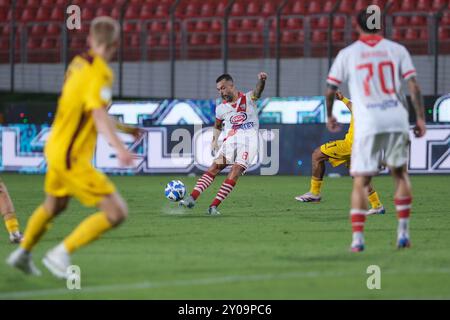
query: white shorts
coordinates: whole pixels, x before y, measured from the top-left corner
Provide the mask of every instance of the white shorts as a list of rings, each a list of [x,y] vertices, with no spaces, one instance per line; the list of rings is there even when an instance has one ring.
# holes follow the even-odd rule
[[[224,156],[228,164],[237,164],[241,166],[246,169],[251,165],[257,154],[258,150],[258,136],[257,135],[253,136],[235,137],[230,137],[223,143],[218,152],[215,160],[220,160]]]
[[[386,165],[391,168],[398,168],[403,166],[408,163],[409,141],[409,134],[406,132],[395,132],[391,133],[382,133],[374,135],[370,135],[359,138],[354,138],[352,149],[350,174],[356,176],[360,175],[367,176],[377,175],[381,166]]]

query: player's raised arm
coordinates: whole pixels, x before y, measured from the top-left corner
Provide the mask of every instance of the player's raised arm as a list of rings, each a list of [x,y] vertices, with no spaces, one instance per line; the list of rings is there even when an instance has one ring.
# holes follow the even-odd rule
[[[335,96],[337,97],[335,98],[343,102],[349,110],[351,113],[352,111],[352,102],[347,98],[339,91],[337,91]]]
[[[115,131],[115,127],[114,123],[104,108],[97,108],[92,111],[92,115],[98,132],[103,134],[109,144],[117,150],[118,154],[118,158],[122,166],[131,166],[133,161],[131,153],[127,150],[122,142],[119,138]]]
[[[415,77],[411,77],[407,82],[409,91],[411,95],[411,98],[414,109],[416,116],[416,126],[414,129],[414,133],[416,137],[420,137],[424,136],[426,132],[426,128],[425,115],[423,98],[420,87]]]
[[[256,85],[256,87],[253,91],[252,99],[254,100],[258,100],[261,96],[263,91],[264,91],[266,81],[268,76],[267,75],[265,72],[262,72],[258,74],[258,81]]]

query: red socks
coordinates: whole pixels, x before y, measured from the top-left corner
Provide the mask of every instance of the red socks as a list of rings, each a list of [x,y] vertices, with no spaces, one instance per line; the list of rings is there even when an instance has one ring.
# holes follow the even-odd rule
[[[192,192],[191,195],[195,201],[199,196],[199,195],[211,185],[214,180],[215,176],[207,172],[206,173],[202,175],[202,176],[197,182],[197,183]]]
[[[405,219],[409,218],[411,209],[412,201],[412,197],[407,197],[403,198],[397,198],[394,200],[396,208],[398,219]]]
[[[364,225],[366,218],[366,211],[361,209],[351,209],[350,213],[351,217],[352,229],[353,232],[361,232],[361,234],[364,230]]]
[[[214,206],[216,207],[230,194],[233,189],[236,183],[234,180],[226,179],[223,183],[217,194],[215,198],[211,204],[210,207]]]
[[[198,181],[191,194],[192,197],[195,201],[199,197],[201,193],[207,189],[213,182],[216,177],[206,171]],[[220,204],[231,192],[236,184],[235,180],[226,179],[221,186],[216,196],[210,206],[214,206],[216,207],[220,205]]]

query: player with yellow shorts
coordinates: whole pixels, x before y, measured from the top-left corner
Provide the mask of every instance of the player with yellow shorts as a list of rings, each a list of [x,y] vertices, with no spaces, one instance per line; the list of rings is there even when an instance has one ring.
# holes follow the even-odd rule
[[[47,252],[42,262],[52,274],[59,278],[67,278],[71,253],[96,239],[107,231],[123,222],[127,216],[128,212],[126,204],[106,175],[97,170],[91,165],[98,133],[102,133],[110,145],[116,149],[119,162],[123,166],[132,165],[133,157],[118,137],[115,124],[107,112],[112,96],[113,73],[108,64],[116,51],[119,39],[119,23],[110,17],[99,17],[92,20],[88,40],[90,50],[74,58],[68,68],[58,105],[56,116],[45,149],[45,154],[48,166],[45,182],[46,199],[34,212],[29,219],[20,247],[12,253],[7,260],[8,264],[29,274],[37,275],[41,274],[31,259],[31,251],[45,232],[53,218],[65,210],[70,198],[74,197],[86,206],[98,208],[98,212],[88,217],[65,238],[59,245]]]
[[[343,140],[330,141],[322,145],[313,152],[312,159],[312,174],[310,187],[310,191],[302,195],[296,197],[295,199],[301,202],[310,202],[317,203],[321,201],[321,190],[323,182],[323,178],[325,173],[325,161],[327,161],[334,167],[336,167],[344,164],[348,167],[350,167],[351,154],[352,150],[354,122],[352,118],[348,132]],[[385,208],[381,203],[378,194],[370,183],[368,192],[369,194],[369,199],[372,208],[368,211],[367,215],[374,214],[385,214]],[[339,92],[336,93],[336,98],[344,103],[351,112],[352,110],[352,104],[350,100],[346,98]]]
[[[7,187],[0,177],[0,213],[4,220],[5,226],[9,234],[9,239],[11,243],[19,243],[22,239],[22,235],[19,229],[19,223],[16,215],[14,206],[10,196]]]

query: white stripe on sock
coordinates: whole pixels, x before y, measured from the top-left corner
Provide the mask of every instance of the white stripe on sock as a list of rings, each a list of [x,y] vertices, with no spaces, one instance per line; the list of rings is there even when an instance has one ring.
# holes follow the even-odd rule
[[[221,188],[222,189],[227,191],[230,192],[232,191],[232,188],[230,188],[224,185],[222,185]]]
[[[213,181],[213,179],[208,175],[203,175],[201,179],[204,179],[210,182],[211,184]]]
[[[356,209],[351,209],[350,212],[351,215],[366,215],[367,211],[368,210]]]
[[[205,189],[209,186],[207,184],[200,182],[196,184],[198,185],[196,186],[203,187],[201,188]]]
[[[352,226],[363,226],[366,224],[363,222],[352,222]]]
[[[227,197],[228,193],[224,192],[220,190],[219,189],[218,194],[219,194],[223,197],[225,197],[223,198]]]
[[[411,207],[411,204],[407,205],[396,205],[396,210],[398,211],[402,211],[407,209],[411,209],[412,205]]]

